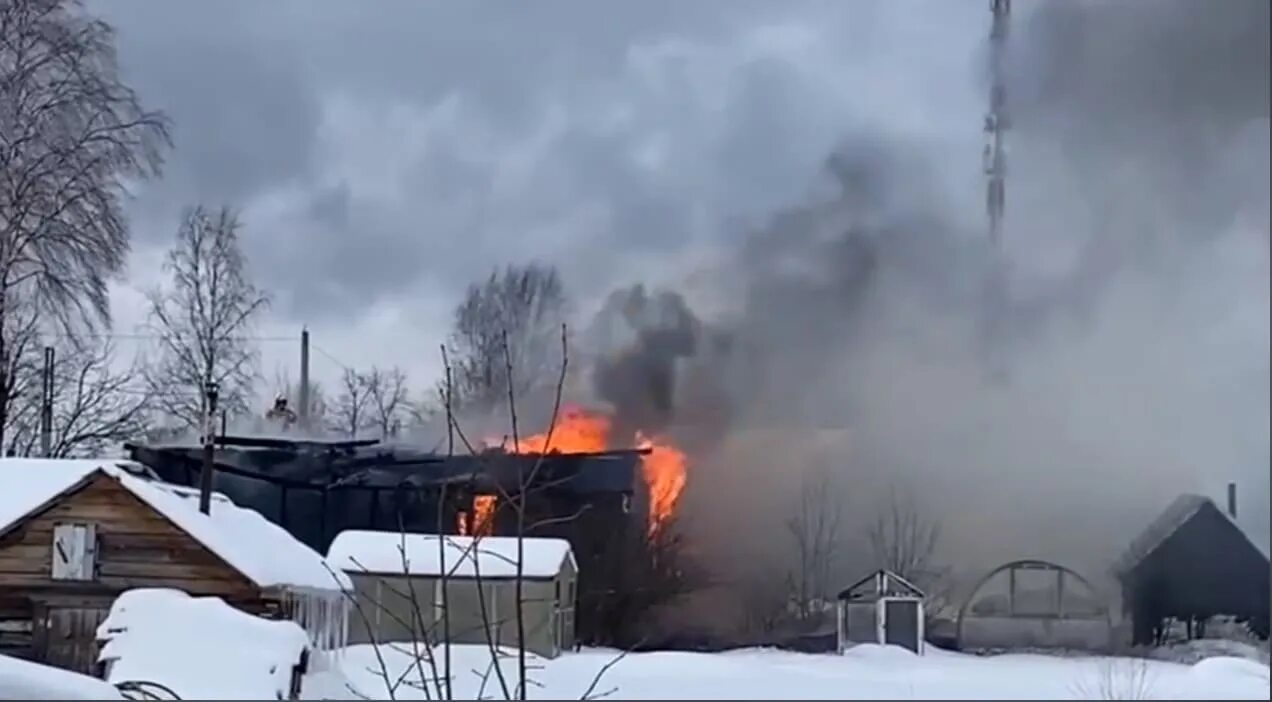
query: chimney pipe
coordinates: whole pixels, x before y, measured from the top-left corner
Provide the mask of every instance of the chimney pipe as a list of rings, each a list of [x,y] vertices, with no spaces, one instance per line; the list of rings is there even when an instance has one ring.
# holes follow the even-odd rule
[[[1237,516],[1237,509],[1236,486],[1235,482],[1229,482],[1227,486],[1227,511],[1229,516],[1235,520]]]

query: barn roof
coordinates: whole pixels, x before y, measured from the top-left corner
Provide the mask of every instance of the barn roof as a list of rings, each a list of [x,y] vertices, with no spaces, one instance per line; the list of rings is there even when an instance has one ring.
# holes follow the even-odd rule
[[[1249,542],[1248,536],[1228,515],[1217,507],[1212,500],[1205,496],[1194,494],[1183,494],[1178,497],[1132,541],[1129,547],[1117,561],[1113,570],[1114,574],[1120,577],[1126,576],[1180,528],[1190,521],[1194,516],[1207,507],[1227,520],[1234,530]],[[1262,551],[1256,547],[1256,551]]]
[[[466,578],[478,577],[496,579],[517,577],[517,537],[495,537],[439,536],[431,534],[405,534],[394,532],[348,530],[338,534],[328,550],[328,561],[350,573],[405,574],[441,578],[444,564],[447,577]],[[522,577],[527,578],[551,578],[557,576],[566,562],[575,563],[570,543],[560,538],[526,537],[522,539]],[[442,562],[439,538],[444,541],[446,563]]]
[[[7,531],[99,474],[106,475],[212,552],[259,587],[291,587],[326,590],[351,587],[347,577],[327,567],[323,557],[253,510],[241,508],[220,493],[212,496],[210,514],[204,515],[198,508],[198,491],[154,480],[141,466],[128,461],[6,458],[0,460],[0,533]]]

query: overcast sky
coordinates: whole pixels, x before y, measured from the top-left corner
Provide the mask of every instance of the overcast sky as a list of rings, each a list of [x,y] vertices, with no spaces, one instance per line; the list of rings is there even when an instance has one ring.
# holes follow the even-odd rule
[[[243,212],[244,240],[257,280],[276,297],[261,334],[285,336],[308,324],[320,349],[351,365],[402,364],[418,377],[435,373],[450,311],[467,284],[499,264],[539,257],[558,265],[581,303],[634,279],[690,282],[716,241],[739,234],[738,219],[754,219],[804,195],[834,142],[862,124],[932,139],[967,161],[967,197],[978,197],[980,87],[973,69],[989,21],[985,3],[702,0],[598,3],[585,0],[500,3],[289,1],[147,2],[94,0],[88,6],[116,26],[123,71],[149,106],[166,110],[175,122],[175,146],[163,180],[139,189],[133,211],[135,253],[129,286],[116,297],[117,328],[125,332],[141,320],[138,289],[154,284],[159,257],[172,238],[181,206],[230,203]],[[266,344],[265,374],[295,357],[291,345]],[[339,369],[319,352],[314,369],[321,378]]]

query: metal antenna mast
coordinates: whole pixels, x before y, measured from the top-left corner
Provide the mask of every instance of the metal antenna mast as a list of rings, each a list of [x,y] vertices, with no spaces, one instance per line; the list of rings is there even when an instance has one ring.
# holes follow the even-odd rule
[[[993,17],[990,38],[990,76],[991,82],[989,108],[985,118],[984,128],[986,139],[983,156],[984,170],[987,180],[987,208],[990,240],[996,246],[1000,244],[1005,198],[1006,155],[1004,149],[1005,133],[1010,126],[1006,103],[1006,92],[1003,68],[1011,7],[1011,0],[990,0],[990,9]]]
[[[1005,259],[1002,255],[1002,233],[1005,202],[1005,182],[1006,158],[1004,143],[1009,121],[1007,110],[1004,68],[1011,0],[989,0],[992,19],[989,47],[990,95],[984,126],[986,141],[983,154],[983,167],[986,178],[986,203],[988,219],[988,234],[993,252],[983,291],[985,295],[984,341],[990,378],[1003,383],[1008,379],[1006,337],[1009,312],[1008,283]]]

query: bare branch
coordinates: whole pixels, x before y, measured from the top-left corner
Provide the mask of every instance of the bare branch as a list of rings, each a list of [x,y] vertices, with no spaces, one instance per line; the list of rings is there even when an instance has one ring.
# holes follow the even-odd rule
[[[843,509],[840,500],[842,493],[828,470],[821,470],[805,476],[801,482],[799,498],[785,526],[795,545],[796,567],[789,577],[793,591],[791,595],[801,621],[824,615],[829,600],[835,558],[840,548]]]
[[[248,415],[252,383],[257,377],[258,350],[244,338],[256,316],[268,306],[269,297],[252,284],[237,236],[241,225],[235,213],[226,207],[212,213],[199,206],[187,210],[164,269],[173,277],[169,288],[153,290],[150,295],[151,325],[160,342],[161,352],[158,362],[147,367],[146,378],[160,408],[189,428],[199,427],[206,403],[204,384],[210,380],[219,384],[220,406],[233,416]]]
[[[532,263],[524,266],[511,266],[495,271],[483,282],[469,287],[465,298],[456,309],[454,328],[449,345],[452,357],[453,379],[453,404],[464,411],[493,412],[507,395],[511,374],[506,370],[510,364],[516,371],[515,397],[534,399],[546,394],[555,364],[553,350],[555,332],[565,320],[567,300],[560,276],[553,267]]]
[[[373,414],[373,420],[381,438],[385,438],[396,435],[400,431],[404,418],[410,408],[406,382],[406,374],[399,368],[395,367],[385,370],[374,366],[365,377],[365,384],[370,408]]]

